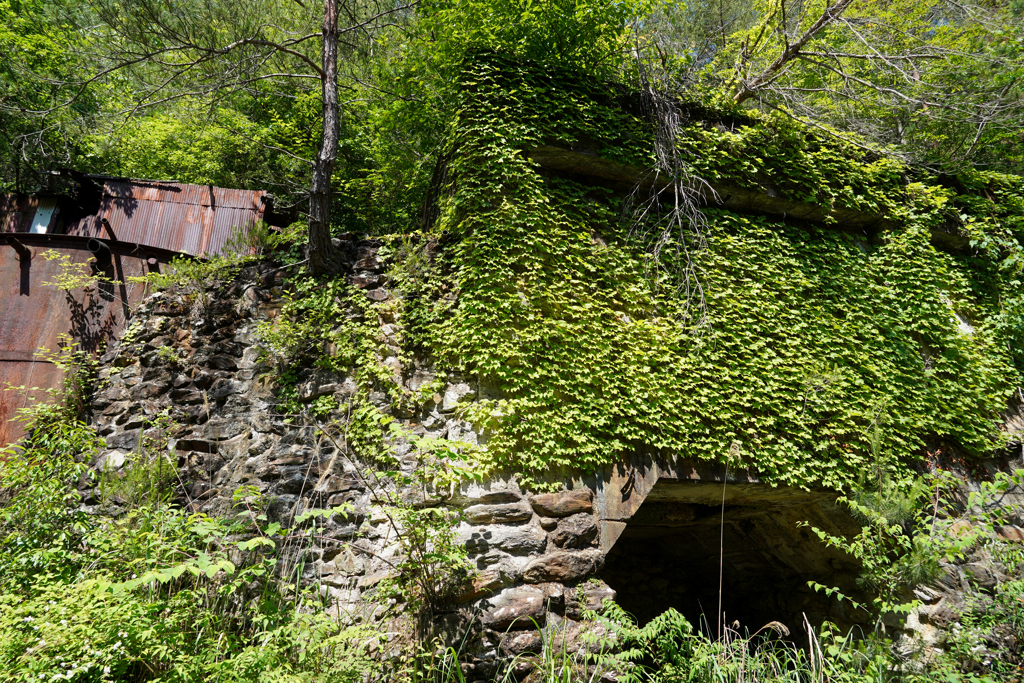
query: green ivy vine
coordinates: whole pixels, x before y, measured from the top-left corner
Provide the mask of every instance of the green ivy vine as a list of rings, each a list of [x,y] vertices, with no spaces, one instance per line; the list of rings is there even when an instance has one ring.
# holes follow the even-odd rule
[[[431,268],[405,291],[403,318],[415,322],[409,340],[428,348],[439,362],[474,375],[493,391],[466,412],[488,438],[477,465],[484,470],[513,470],[529,483],[606,465],[638,451],[713,461],[734,453],[769,483],[846,488],[871,457],[867,431],[882,423],[886,464],[897,469],[918,462],[929,445],[951,441],[977,457],[997,452],[1005,442],[998,417],[1021,381],[1017,356],[1024,312],[1010,296],[1019,276],[1020,179],[974,178],[972,183],[1001,188],[1001,197],[966,186],[956,189],[875,153],[807,131],[777,116],[717,122],[703,109],[678,138],[695,172],[708,181],[772,188],[795,200],[881,213],[895,226],[876,235],[855,235],[828,227],[708,209],[708,248],[697,258],[710,316],[710,329],[696,330],[678,322],[683,302],[647,275],[645,251],[630,239],[621,217],[621,196],[607,188],[541,169],[521,151],[540,144],[586,145],[602,157],[639,166],[650,164],[651,130],[621,90],[491,53],[475,53],[465,65],[460,112],[453,126],[450,193],[441,199],[437,230],[452,237]],[[961,254],[939,251],[929,242],[929,229],[951,223],[975,239],[976,247]],[[1006,200],[1011,185],[1018,203]]]

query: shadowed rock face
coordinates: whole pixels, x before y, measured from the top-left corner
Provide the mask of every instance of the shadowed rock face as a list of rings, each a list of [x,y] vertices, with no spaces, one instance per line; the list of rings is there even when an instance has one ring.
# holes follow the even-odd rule
[[[727,485],[724,510],[721,503],[723,485],[659,482],[626,525],[599,575],[617,593],[619,603],[643,624],[671,606],[714,634],[718,627],[719,573],[721,565],[722,604],[726,624],[736,622],[753,633],[771,621],[781,621],[799,640],[805,615],[814,626],[826,619],[844,625],[853,625],[863,619],[846,604],[813,591],[806,583],[810,580],[840,588],[848,595],[857,593],[854,583],[858,565],[840,552],[826,548],[810,529],[799,525],[803,521],[834,534],[856,532],[857,525],[825,495],[746,484]]]

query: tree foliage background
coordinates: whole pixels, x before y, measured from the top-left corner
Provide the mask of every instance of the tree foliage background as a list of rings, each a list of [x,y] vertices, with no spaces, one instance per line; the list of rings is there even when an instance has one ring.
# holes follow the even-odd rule
[[[427,0],[409,5],[350,0],[340,3],[340,142],[332,196],[334,229],[389,232],[415,219],[443,146],[444,132],[456,114],[457,72],[467,49],[487,48],[633,85],[645,83],[672,100],[781,111],[813,126],[946,173],[972,165],[1013,173],[1024,168],[1024,4],[1017,0],[958,3],[947,0],[852,0],[795,2],[783,0],[633,0],[624,3],[607,0]],[[301,216],[307,209],[311,165],[321,137],[320,64],[322,5],[294,0],[219,0],[215,2],[134,0],[2,0],[0,16],[0,189],[31,192],[44,182],[46,171],[64,166],[87,172],[265,189],[276,193],[279,207]]]

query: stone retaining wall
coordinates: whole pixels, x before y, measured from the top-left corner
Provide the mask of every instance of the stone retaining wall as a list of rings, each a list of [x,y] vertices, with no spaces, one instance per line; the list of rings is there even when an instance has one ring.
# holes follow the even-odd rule
[[[165,445],[177,457],[180,499],[191,509],[219,515],[232,514],[234,490],[252,485],[269,501],[268,518],[285,522],[303,510],[352,503],[356,514],[328,518],[322,539],[304,551],[307,581],[320,583],[335,612],[377,622],[396,635],[383,607],[366,597],[389,572],[398,549],[394,529],[364,477],[365,464],[354,462],[341,442],[342,452],[314,426],[279,415],[274,378],[278,369],[263,360],[255,335],[256,323],[277,316],[281,303],[281,272],[264,265],[249,268],[224,290],[190,298],[170,291],[151,295],[140,308],[131,333],[102,358],[101,386],[93,401],[94,423],[107,445],[94,466],[114,472],[127,468],[149,439],[169,437]],[[572,647],[580,647],[584,610],[597,608],[615,593],[599,576],[606,557],[652,491],[674,490],[673,506],[715,505],[724,491],[723,505],[775,515],[800,513],[799,505],[818,505],[822,522],[841,532],[844,522],[829,512],[827,494],[768,488],[744,471],[728,473],[713,465],[668,464],[652,456],[637,456],[634,460],[564,482],[566,491],[532,495],[520,490],[513,477],[463,486],[455,495],[428,503],[462,508],[464,520],[456,531],[477,571],[450,611],[453,623],[472,630],[465,669],[468,680],[486,680],[502,658],[539,651],[543,641],[538,629],[563,629]],[[943,632],[974,603],[1008,577],[987,558],[971,556],[959,565],[947,565],[938,586],[920,589],[923,606],[910,616],[907,641],[941,648]],[[458,403],[476,398],[473,382],[455,376],[415,414],[393,415],[410,433],[475,442],[479,435],[455,412]],[[378,243],[350,241],[342,245],[351,256],[349,281],[373,301],[387,301],[392,295],[377,256]],[[343,406],[357,388],[350,377],[306,369],[300,372],[299,397],[307,401],[332,393]],[[399,321],[381,319],[381,337],[397,376],[411,392],[435,378],[429,366],[401,367],[393,340]],[[419,465],[410,449],[396,443],[402,469],[409,473]],[[156,418],[166,410],[173,427],[164,435]],[[383,393],[370,398],[385,412],[392,411]],[[1018,527],[1006,527],[1004,536],[1024,539]],[[652,581],[638,565],[637,581]],[[394,492],[409,499],[417,491]],[[659,517],[654,527],[672,525]]]

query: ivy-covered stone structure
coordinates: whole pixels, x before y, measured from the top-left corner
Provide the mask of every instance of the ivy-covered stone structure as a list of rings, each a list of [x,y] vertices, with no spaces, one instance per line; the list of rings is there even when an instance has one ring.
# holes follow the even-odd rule
[[[663,186],[650,171],[654,126],[629,91],[481,52],[464,68],[462,109],[420,232],[368,240],[343,235],[336,244],[348,257],[346,278],[315,281],[263,263],[209,295],[173,290],[152,296],[120,346],[107,353],[93,419],[108,447],[96,465],[116,472],[146,437],[149,417],[168,409],[175,423],[166,446],[178,455],[183,500],[195,510],[230,515],[240,486],[259,491],[270,518],[286,523],[304,509],[352,506],[326,519],[319,542],[303,558],[304,579],[320,586],[333,611],[388,625],[402,613],[402,605],[368,599],[401,576],[402,530],[386,510],[398,500],[413,509],[459,510],[454,536],[473,568],[431,606],[436,628],[468,637],[464,670],[470,680],[486,680],[501,659],[542,648],[540,629],[565,628],[578,648],[584,613],[612,596],[643,620],[672,605],[696,622],[721,610],[753,631],[777,620],[798,638],[804,622],[861,623],[856,610],[808,587],[809,580],[857,595],[855,562],[820,542],[801,522],[840,536],[859,529],[835,498],[859,480],[943,468],[955,470],[966,492],[992,472],[1020,467],[1021,270],[1024,188],[1022,179],[981,172],[941,178],[793,122],[692,103],[674,141],[693,178],[704,221],[663,237],[656,217],[637,222],[622,210]],[[1008,577],[993,558],[975,554],[944,565],[938,584],[918,588],[920,605],[902,624],[907,649],[942,645],[942,631]],[[1010,540],[1024,540],[1016,518],[996,532]]]

